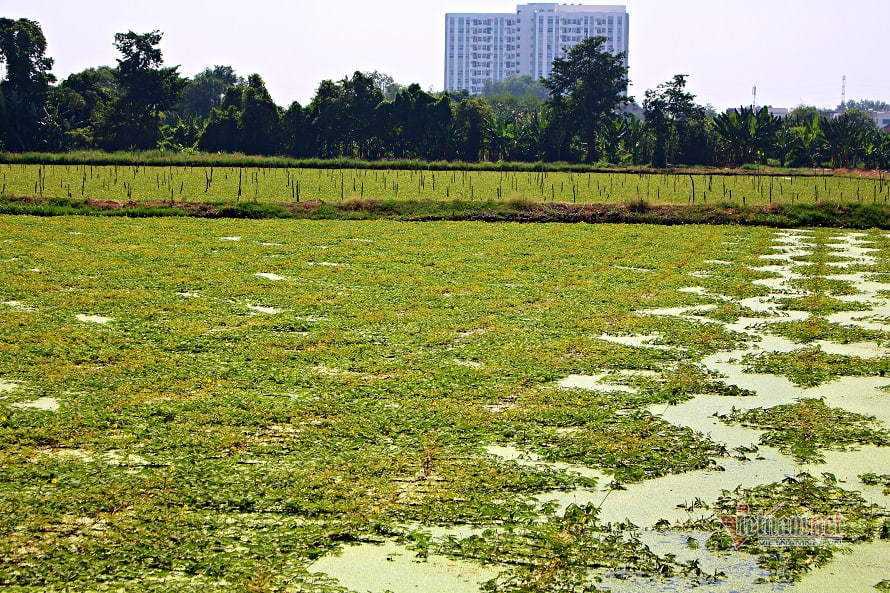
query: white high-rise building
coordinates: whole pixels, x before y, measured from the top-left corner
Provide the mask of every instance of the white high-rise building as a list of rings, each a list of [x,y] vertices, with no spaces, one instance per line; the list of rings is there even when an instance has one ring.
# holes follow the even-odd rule
[[[486,82],[502,80],[512,75],[529,75],[537,79],[549,77],[554,59],[564,56],[568,50],[587,38],[597,36],[606,37],[609,51],[627,54],[629,47],[629,17],[625,6],[601,6],[563,5],[552,3],[533,3],[518,6],[516,13],[450,13],[446,15],[445,90],[455,92],[466,90],[474,94],[481,93]]]

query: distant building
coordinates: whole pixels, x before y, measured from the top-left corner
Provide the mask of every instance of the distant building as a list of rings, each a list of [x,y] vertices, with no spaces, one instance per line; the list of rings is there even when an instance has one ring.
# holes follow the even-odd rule
[[[618,110],[622,113],[633,115],[632,116],[637,119],[645,119],[645,114],[644,110],[641,106],[634,102],[623,106]]]
[[[769,114],[773,116],[778,117],[784,118],[790,116],[791,110],[784,108],[777,108],[769,106],[766,106]],[[737,107],[733,107],[726,109],[726,113],[729,114],[740,109]],[[758,111],[762,110],[764,106],[749,106]]]
[[[513,75],[529,75],[536,79],[549,77],[554,59],[566,56],[567,51],[585,39],[600,36],[607,39],[606,48],[613,53],[629,53],[629,16],[624,6],[576,5],[563,5],[552,3],[531,3],[517,6],[517,13],[450,13],[446,15],[445,90],[453,92],[466,90],[473,94],[481,94],[486,82],[503,80]]]
[[[879,111],[869,110],[864,112],[872,118],[879,129],[884,129],[888,126],[890,126],[890,111]],[[835,110],[830,112],[830,116],[835,119],[844,114],[848,110],[844,109],[842,110]]]
[[[888,125],[883,128],[882,129],[883,132],[886,133],[890,134],[890,125]]]
[[[884,111],[882,112],[870,112],[870,115],[875,119],[876,125],[880,128],[884,129],[890,126],[890,111]]]

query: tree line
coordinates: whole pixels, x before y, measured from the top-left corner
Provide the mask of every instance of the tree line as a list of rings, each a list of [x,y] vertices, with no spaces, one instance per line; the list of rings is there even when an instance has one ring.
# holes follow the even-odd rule
[[[870,116],[860,109],[888,107],[876,101],[845,105],[840,117],[803,105],[784,118],[773,116],[767,108],[744,107],[718,114],[687,90],[688,76],[680,74],[646,93],[640,106],[627,93],[629,82],[623,57],[606,51],[604,38],[589,38],[555,61],[551,77],[541,81],[521,76],[488,84],[482,95],[425,91],[417,84],[401,86],[386,74],[357,72],[340,80],[324,80],[307,106],[296,102],[283,109],[273,101],[260,74],[241,77],[229,66],[215,66],[189,78],[163,63],[160,32],[116,34],[113,43],[120,55],[116,65],[90,68],[58,81],[52,73],[53,60],[46,56],[47,42],[37,21],[0,19],[0,65],[5,71],[0,86],[0,149],[18,152],[91,149],[197,151],[328,158],[524,161],[555,161],[656,166],[769,164],[783,166],[890,168],[890,134],[881,133]]]

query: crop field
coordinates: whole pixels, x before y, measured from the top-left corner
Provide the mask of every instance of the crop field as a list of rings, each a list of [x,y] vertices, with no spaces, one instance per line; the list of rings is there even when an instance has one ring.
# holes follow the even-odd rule
[[[712,204],[729,203],[741,205],[811,203],[823,202],[887,204],[890,199],[890,178],[821,176],[705,175],[605,173],[445,171],[333,169],[51,165],[1,164],[0,169],[0,195],[82,198],[123,201],[146,201],[247,202],[334,201],[357,197],[377,199],[482,200],[520,200],[580,203],[608,203],[642,200],[662,204]]]
[[[753,227],[216,220],[0,217],[0,588],[15,592],[110,591],[140,592],[489,593],[612,591],[872,591],[890,588],[890,236],[886,232],[827,229],[790,231]],[[85,173],[85,194],[118,199],[130,183],[134,199],[147,199],[180,184],[190,199],[204,199],[204,169],[83,169],[46,167],[42,192],[78,192]],[[243,199],[288,200],[288,174],[301,181],[302,199],[331,198],[340,172],[243,170]],[[833,521],[836,528],[792,543],[739,536],[740,516]],[[32,192],[38,168],[1,167],[9,193]],[[215,169],[209,199],[234,201],[238,170]],[[431,178],[404,175],[400,193],[434,197]],[[473,176],[475,192],[495,191],[498,174]],[[567,175],[549,181],[606,184],[611,177]],[[833,191],[855,196],[856,181],[832,178]],[[365,171],[366,195],[390,189]],[[447,187],[450,174],[436,176],[436,193]],[[681,187],[664,199],[686,200]],[[258,174],[259,191],[246,180]]]

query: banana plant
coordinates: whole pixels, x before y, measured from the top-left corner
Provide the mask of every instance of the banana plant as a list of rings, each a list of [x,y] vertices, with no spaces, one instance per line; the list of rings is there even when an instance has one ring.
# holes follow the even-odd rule
[[[649,144],[649,138],[644,121],[634,118],[630,118],[626,120],[626,126],[625,131],[622,137],[622,145],[624,153],[630,160],[631,164],[638,165],[648,161],[647,153],[650,149]]]
[[[826,143],[827,155],[833,166],[851,168],[857,165],[863,151],[863,146],[871,130],[864,122],[862,117],[855,111],[849,111],[836,118],[824,118],[821,125]]]
[[[785,135],[787,139],[785,148],[786,154],[786,163],[795,166],[817,166],[821,155],[824,150],[825,138],[822,132],[821,122],[819,116],[814,116],[798,125],[786,128]]]
[[[761,162],[766,158],[767,152],[774,144],[776,136],[782,125],[781,118],[771,115],[766,107],[759,110],[749,107],[743,107],[716,116],[713,123],[716,132],[726,146],[730,163],[736,165]]]
[[[877,169],[882,166],[884,159],[884,134],[877,131],[872,131],[866,135],[861,146],[861,154],[866,168],[873,169]]]
[[[608,162],[616,164],[620,163],[620,150],[623,138],[627,131],[627,119],[624,117],[614,117],[604,123],[600,131],[602,153],[604,157]]]

